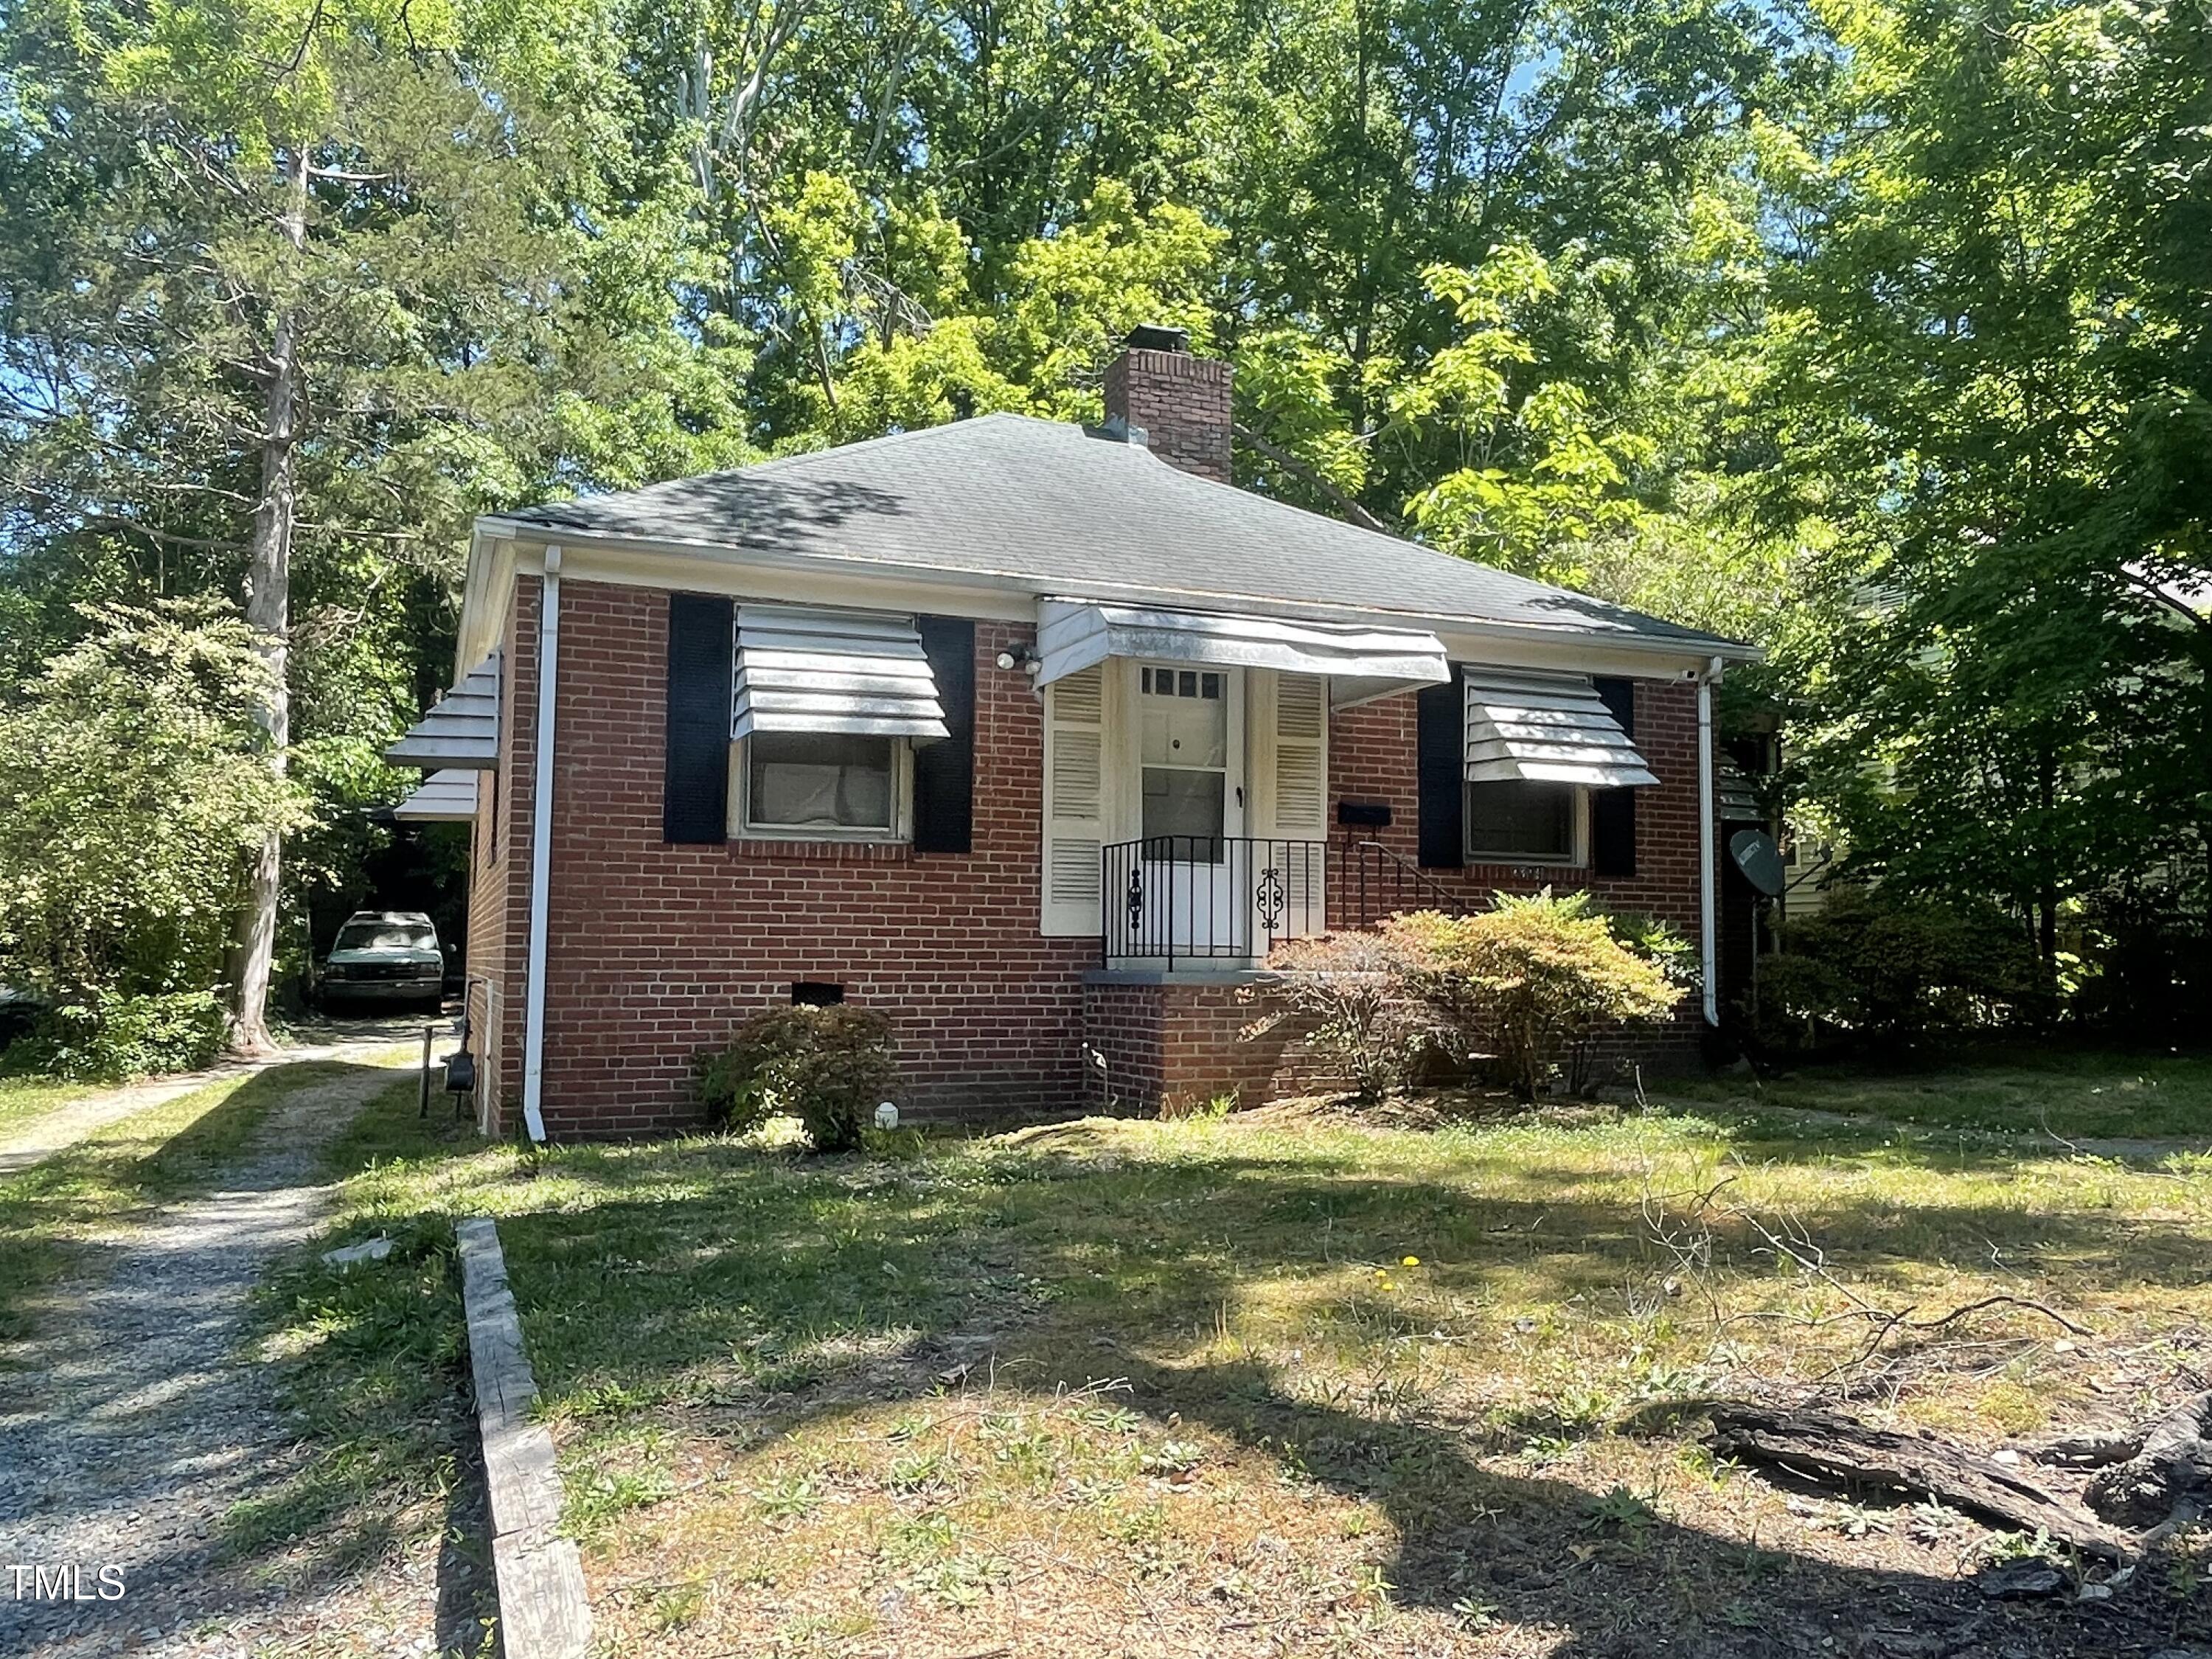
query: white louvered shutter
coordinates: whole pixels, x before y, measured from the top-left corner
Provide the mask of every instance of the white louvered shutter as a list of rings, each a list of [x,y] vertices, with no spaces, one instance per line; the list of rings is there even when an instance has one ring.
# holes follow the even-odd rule
[[[1274,715],[1274,834],[1285,838],[1322,840],[1327,836],[1327,683],[1322,677],[1285,673],[1277,675]]]
[[[1324,916],[1321,890],[1326,866],[1321,846],[1328,837],[1328,682],[1321,676],[1281,673],[1276,675],[1273,728],[1273,835],[1290,844],[1278,849],[1288,902],[1283,931],[1295,935],[1323,931]]]
[[[1101,925],[1099,890],[1102,850],[1106,838],[1106,665],[1099,665],[1073,673],[1048,686],[1045,692],[1044,817],[1042,932],[1048,936],[1097,936]]]

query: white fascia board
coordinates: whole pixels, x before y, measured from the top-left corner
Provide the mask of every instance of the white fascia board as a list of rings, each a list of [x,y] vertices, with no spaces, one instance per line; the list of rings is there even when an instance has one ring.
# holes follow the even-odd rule
[[[454,672],[458,683],[471,665],[508,643],[504,637],[506,617],[510,606],[517,571],[517,545],[511,535],[492,533],[480,520],[472,533],[464,584],[462,611],[458,630]]]
[[[1648,641],[1638,647],[1625,649],[1620,641],[1577,636],[1571,639],[1504,639],[1479,635],[1444,625],[1437,629],[1452,662],[1496,667],[1534,669],[1600,677],[1692,683],[1699,675],[1712,653],[1694,647]]]
[[[516,569],[533,573],[543,545],[562,547],[564,574],[593,580],[783,601],[908,610],[1008,621],[1034,621],[1039,600],[1065,588],[1028,574],[799,554],[772,547],[643,539],[489,516],[477,520],[477,535],[514,546]],[[1452,659],[1650,678],[1689,678],[1717,654],[1732,661],[1756,661],[1765,655],[1757,647],[1728,642],[1669,640],[1490,619],[1309,602],[1202,588],[1171,589],[1117,582],[1103,576],[1083,585],[1091,599],[1170,609],[1194,609],[1341,623],[1374,623],[1436,632]],[[464,640],[495,637],[480,629],[473,633],[465,613]]]

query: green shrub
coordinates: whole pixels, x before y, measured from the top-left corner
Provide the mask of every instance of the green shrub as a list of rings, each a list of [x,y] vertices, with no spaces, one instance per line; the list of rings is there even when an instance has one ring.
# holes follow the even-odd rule
[[[872,1123],[875,1107],[895,1088],[896,1070],[889,1022],[875,1011],[840,1006],[821,1007],[801,1005],[757,1014],[740,1024],[726,1048],[700,1054],[695,1061],[696,1091],[718,1125],[742,1133],[781,1113],[799,1117],[815,1151],[828,1152],[860,1146],[863,1128]]]
[[[1839,1046],[1905,1047],[1929,1037],[2035,1023],[2051,1012],[2026,929],[1994,906],[1839,888],[1822,912],[1788,923],[1780,932],[1781,952],[1760,959],[1755,1004],[1758,1035],[1769,1046],[1804,1048]]]
[[[1356,1097],[1365,1103],[1380,1100],[1403,1085],[1430,1030],[1423,1006],[1409,989],[1399,954],[1379,933],[1352,933],[1286,941],[1272,951],[1265,965],[1274,977],[1270,988],[1283,1006],[1241,1033],[1248,1038],[1262,1034],[1288,1018],[1301,1017],[1308,1023],[1307,1041],[1341,1066]]]
[[[42,1014],[32,1030],[9,1050],[9,1067],[21,1066],[72,1079],[114,1079],[198,1069],[210,1063],[223,1048],[228,1031],[227,1010],[211,990],[126,996],[106,989],[69,996]]]
[[[2076,927],[2080,959],[2068,997],[2069,1018],[2136,1040],[2170,1040],[2174,1030],[2192,1030],[2212,1002],[2212,927],[2189,893],[2163,886],[2099,896]]]
[[[1531,898],[1498,895],[1495,909],[1461,918],[1426,911],[1391,919],[1382,928],[1383,939],[1401,962],[1408,985],[1465,1054],[1487,1058],[1499,1079],[1531,1100],[1561,1064],[1603,1028],[1622,1021],[1661,1018],[1669,1014],[1685,994],[1656,960],[1624,946],[1587,893],[1557,898],[1547,892]]]
[[[1701,989],[1703,976],[1697,945],[1670,923],[1641,912],[1607,911],[1602,913],[1612,935],[1622,946],[1657,966],[1668,981],[1688,992]]]

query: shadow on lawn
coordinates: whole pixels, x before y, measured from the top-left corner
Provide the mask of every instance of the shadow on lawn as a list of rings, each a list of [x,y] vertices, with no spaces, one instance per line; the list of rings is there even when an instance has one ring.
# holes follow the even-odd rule
[[[2164,1645],[2176,1627],[2173,1608],[2142,1595],[2101,1603],[1990,1604],[1972,1584],[1905,1571],[1847,1566],[1808,1554],[1740,1542],[1656,1514],[1643,1500],[1619,1493],[1601,1510],[1586,1491],[1565,1482],[1500,1472],[1474,1461],[1463,1438],[1426,1426],[1373,1418],[1283,1396],[1265,1369],[1248,1363],[1182,1369],[1125,1358],[1135,1402],[1157,1418],[1173,1411],[1261,1452],[1292,1453],[1310,1476],[1340,1493],[1382,1506],[1398,1535],[1398,1549],[1382,1573],[1396,1605],[1445,1613],[1481,1607],[1504,1620],[1559,1633],[1551,1659],[1689,1653],[1716,1659],[1768,1659],[1814,1654],[2005,1656],[2005,1659],[2146,1653]]]
[[[783,1431],[931,1393],[947,1363],[994,1361],[1028,1393],[1083,1388],[1112,1368],[1155,1420],[1178,1413],[1386,1510],[1401,1540],[1385,1576],[1398,1604],[1432,1609],[1489,1603],[1504,1618],[1566,1632],[1555,1654],[2129,1654],[2165,1646],[2196,1613],[2145,1588],[2104,1604],[1991,1605],[1956,1581],[1751,1547],[1647,1510],[1595,1520],[1580,1488],[1480,1462],[1478,1433],[1348,1412],[1293,1396],[1260,1364],[1184,1364],[1255,1276],[1279,1283],[1419,1254],[1433,1289],[1474,1302],[1621,1298],[1628,1280],[1653,1272],[1636,1204],[1498,1194],[1398,1173],[1362,1176],[1354,1160],[1268,1159],[1193,1147],[1176,1161],[1116,1160],[1044,1144],[1008,1160],[898,1164],[802,1160],[715,1144],[558,1153],[548,1169],[565,1187],[559,1208],[505,1216],[500,1228],[550,1408],[587,1419],[671,1409],[708,1431],[732,1399],[750,1423]],[[2199,1282],[2202,1238],[2174,1223],[1974,1205],[1922,1205],[1842,1193],[1809,1218],[1834,1259],[1859,1272],[1907,1261],[1984,1259],[1993,1246],[2063,1259],[2065,1276],[2083,1287]]]
[[[566,1190],[559,1210],[509,1215],[500,1224],[525,1307],[526,1333],[561,1395],[562,1380],[648,1396],[665,1392],[695,1368],[726,1368],[732,1357],[777,1368],[779,1386],[804,1385],[808,1346],[828,1334],[947,1331],[988,1309],[1033,1306],[1041,1289],[1055,1310],[1131,1339],[1199,1330],[1253,1273],[1279,1279],[1419,1255],[1431,1287],[1475,1303],[1615,1297],[1668,1264],[1648,1246],[1637,1203],[1496,1194],[1404,1176],[1368,1180],[1333,1169],[1234,1157],[1105,1168],[1076,1155],[1035,1152],[1004,1174],[939,1182],[924,1166],[811,1164],[737,1148],[708,1146],[569,1154],[556,1165]],[[1796,1212],[1834,1261],[1856,1273],[1950,1260],[2045,1262],[2075,1291],[2202,1283],[2202,1234],[2183,1221],[1980,1205],[1921,1204],[1844,1191]],[[1722,1241],[1739,1267],[1760,1267],[1747,1235]]]

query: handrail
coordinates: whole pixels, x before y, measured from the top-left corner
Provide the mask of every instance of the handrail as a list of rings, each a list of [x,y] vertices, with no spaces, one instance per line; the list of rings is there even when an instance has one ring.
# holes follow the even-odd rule
[[[1179,960],[1250,963],[1263,959],[1277,942],[1327,932],[1329,848],[1325,842],[1281,838],[1170,835],[1104,845],[1101,849],[1101,963],[1133,960],[1164,963],[1171,971]]]
[[[1172,971],[1178,962],[1258,963],[1282,941],[1333,932],[1371,928],[1389,916],[1421,908],[1468,915],[1468,902],[1396,851],[1372,840],[1333,842],[1237,836],[1158,836],[1104,845],[1101,849],[1101,965],[1133,962],[1161,963]]]
[[[1463,915],[1471,913],[1466,901],[1395,850],[1382,843],[1369,839],[1348,844],[1360,852],[1371,852],[1413,880],[1418,890],[1433,896],[1436,908],[1455,915]]]

